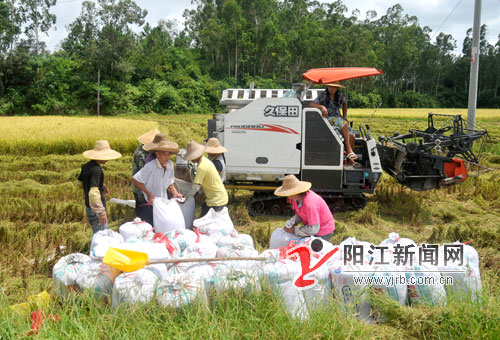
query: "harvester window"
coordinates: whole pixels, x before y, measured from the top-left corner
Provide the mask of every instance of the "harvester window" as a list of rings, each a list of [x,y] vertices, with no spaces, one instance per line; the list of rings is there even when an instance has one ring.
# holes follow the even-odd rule
[[[277,90],[273,90],[272,93],[272,98],[277,98],[278,96],[278,91]]]
[[[255,99],[255,90],[251,90],[250,92],[249,99]]]
[[[236,98],[240,99],[243,99],[244,97],[244,90],[239,90],[238,93],[238,97]]]
[[[260,97],[262,98],[266,98],[266,92],[268,91],[263,90],[261,91],[260,92]]]
[[[341,146],[338,140],[325,121],[318,112],[306,112],[305,144],[305,157],[304,161],[306,165],[337,166],[341,164]]]

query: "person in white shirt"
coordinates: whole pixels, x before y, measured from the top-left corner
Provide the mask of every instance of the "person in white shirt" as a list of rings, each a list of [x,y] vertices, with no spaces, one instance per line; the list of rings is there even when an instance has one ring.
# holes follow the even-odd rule
[[[167,191],[170,191],[172,198],[182,198],[183,196],[176,189],[174,185],[174,166],[170,158],[172,154],[177,154],[179,150],[177,143],[170,141],[161,141],[147,151],[155,153],[156,159],[148,163],[138,172],[132,177],[132,181],[137,188],[143,192],[146,202],[138,207],[138,217],[152,225],[153,225],[153,209],[152,205],[154,201],[155,197],[159,197],[168,198]]]

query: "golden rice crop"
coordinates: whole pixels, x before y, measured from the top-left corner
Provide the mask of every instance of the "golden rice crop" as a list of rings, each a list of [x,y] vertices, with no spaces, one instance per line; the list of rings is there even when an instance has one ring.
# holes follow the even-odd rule
[[[35,117],[2,117],[0,127],[0,153],[27,154],[72,154],[79,153],[94,147],[96,140],[105,139],[109,141],[112,148],[121,152],[132,152],[137,146],[137,137],[142,134],[158,126],[157,122],[153,122],[129,119],[94,117],[79,117],[37,116]]]
[[[369,117],[371,116],[381,118],[404,119],[422,119],[426,120],[427,114],[430,113],[456,115],[460,114],[464,119],[467,118],[468,109],[446,108],[386,108],[378,109],[376,113],[374,108],[349,108],[348,113],[349,116],[358,117]],[[477,109],[476,114],[476,120],[491,120],[500,118],[500,109]]]

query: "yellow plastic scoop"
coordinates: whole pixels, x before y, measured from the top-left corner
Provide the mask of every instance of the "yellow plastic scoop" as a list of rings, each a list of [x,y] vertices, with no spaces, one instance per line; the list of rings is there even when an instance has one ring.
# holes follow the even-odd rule
[[[243,260],[264,261],[268,259],[264,257],[237,257],[215,258],[180,258],[149,261],[147,253],[109,247],[103,259],[104,263],[112,267],[125,272],[130,272],[138,270],[149,264],[166,263],[196,262],[223,261],[239,261]]]

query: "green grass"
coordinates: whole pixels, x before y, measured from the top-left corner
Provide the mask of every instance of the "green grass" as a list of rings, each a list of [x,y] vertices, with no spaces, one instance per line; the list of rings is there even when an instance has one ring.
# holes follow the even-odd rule
[[[451,300],[447,307],[400,307],[387,300],[373,302],[387,315],[387,322],[377,325],[367,325],[339,312],[334,302],[330,310],[318,312],[308,321],[303,323],[291,320],[272,294],[265,292],[244,299],[229,294],[212,304],[210,309],[193,306],[177,311],[166,310],[156,305],[136,306],[126,311],[112,312],[109,307],[85,295],[75,295],[66,303],[54,298],[47,312],[61,316],[61,321],[45,324],[38,337],[46,339],[219,338],[267,338],[274,339],[331,338],[477,339],[499,338],[500,292],[500,170],[500,120],[494,118],[497,112],[478,113],[478,122],[489,131],[491,138],[487,150],[482,156],[483,164],[496,170],[447,189],[413,193],[385,174],[364,210],[336,214],[336,231],[332,239],[335,244],[350,236],[377,244],[394,231],[417,242],[437,243],[472,240],[471,244],[479,251],[484,302],[478,305]],[[79,144],[69,153],[60,148],[57,138],[44,142],[43,152],[21,152],[15,147],[29,141],[5,138],[0,150],[0,193],[2,200],[0,221],[0,339],[26,338],[30,318],[11,315],[7,306],[26,301],[27,297],[45,289],[51,292],[51,272],[54,261],[47,258],[63,244],[70,252],[87,252],[91,236],[90,227],[86,224],[82,190],[76,176],[85,160],[81,154],[90,144]],[[252,192],[242,191],[230,192],[230,214],[238,230],[252,235],[260,250],[265,249],[271,232],[284,224],[284,219],[258,217],[252,219],[245,209]],[[182,147],[190,138],[200,141],[206,137],[206,121],[211,115],[183,115],[173,116],[142,115],[125,117],[134,120],[143,120],[158,127]],[[104,167],[106,185],[111,189],[111,197],[130,199],[131,153],[137,144],[136,134],[125,137],[124,157],[106,163]],[[405,132],[410,128],[426,129],[425,111],[392,112],[378,111],[369,122],[373,134],[391,135],[394,131]],[[133,218],[133,212],[130,208],[108,204],[111,228],[116,229],[120,224]],[[355,126],[366,122],[372,111],[350,110]],[[109,118],[111,126],[125,118]]]

